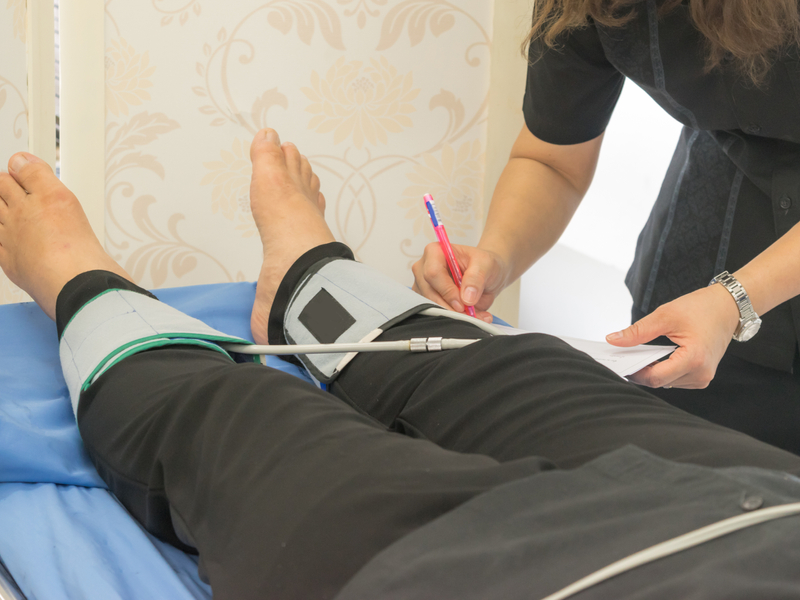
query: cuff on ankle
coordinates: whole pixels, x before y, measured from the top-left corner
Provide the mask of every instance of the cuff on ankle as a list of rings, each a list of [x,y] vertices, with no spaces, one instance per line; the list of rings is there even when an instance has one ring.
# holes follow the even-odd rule
[[[217,343],[221,342],[241,344],[250,344],[247,340],[226,335],[179,311],[137,291],[114,289],[107,289],[92,298],[76,311],[63,330],[59,345],[59,350],[62,368],[70,394],[73,410],[77,416],[80,393],[87,389],[109,368],[127,357],[140,352],[169,345],[195,345],[214,350],[229,356]]]
[[[270,345],[284,345],[288,344],[284,334],[284,324],[285,314],[292,296],[302,280],[332,260],[355,260],[353,253],[345,244],[338,242],[331,242],[311,249],[297,259],[283,278],[276,293],[270,312],[268,323],[268,340]]]
[[[379,272],[355,261],[332,258],[328,255],[308,269],[296,286],[286,308],[280,312],[284,318],[280,343],[299,344],[313,344],[368,342],[373,340],[391,326],[427,308],[436,306],[420,295]],[[358,353],[350,353],[297,355],[302,364],[314,378],[324,383],[330,383]]]

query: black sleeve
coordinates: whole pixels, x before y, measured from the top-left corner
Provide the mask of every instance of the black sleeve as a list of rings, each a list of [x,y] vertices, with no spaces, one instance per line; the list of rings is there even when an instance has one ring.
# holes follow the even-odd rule
[[[607,60],[595,26],[591,24],[584,28],[573,30],[560,38],[555,48],[549,48],[540,40],[534,40],[531,44],[529,55],[530,62],[523,108],[527,128],[538,138],[549,143],[561,145],[576,144],[590,140],[601,134],[606,128],[624,83],[624,76]]]

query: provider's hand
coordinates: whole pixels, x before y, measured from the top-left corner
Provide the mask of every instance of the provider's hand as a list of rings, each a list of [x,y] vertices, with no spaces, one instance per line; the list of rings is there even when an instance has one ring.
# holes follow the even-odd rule
[[[468,246],[453,245],[454,255],[462,270],[462,285],[461,294],[450,274],[441,247],[437,242],[426,245],[422,258],[411,267],[416,279],[412,289],[446,308],[460,312],[464,312],[465,305],[474,306],[478,317],[484,320],[492,320],[487,310],[501,290],[505,287],[508,269],[498,255],[492,252]]]
[[[717,366],[726,350],[739,321],[739,314],[736,304],[729,292],[719,284],[692,292],[662,306],[653,312],[620,332],[612,333],[605,339],[614,346],[627,347],[645,343],[663,335],[679,346],[667,360],[649,366],[628,377],[632,382],[651,387],[675,387],[691,389],[706,388],[715,375]]]

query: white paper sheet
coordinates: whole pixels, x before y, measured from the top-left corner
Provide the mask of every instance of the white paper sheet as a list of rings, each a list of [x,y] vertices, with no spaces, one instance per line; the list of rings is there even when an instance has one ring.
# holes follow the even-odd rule
[[[568,337],[556,336],[575,348],[590,355],[594,359],[622,377],[626,377],[657,361],[673,352],[677,346],[643,345],[627,348],[620,348],[604,342],[591,341]],[[517,335],[531,332],[506,326],[494,325],[509,335]]]

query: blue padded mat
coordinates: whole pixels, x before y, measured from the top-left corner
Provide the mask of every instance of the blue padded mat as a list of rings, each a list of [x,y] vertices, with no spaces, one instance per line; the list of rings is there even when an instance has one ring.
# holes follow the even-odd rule
[[[78,598],[96,600],[132,599],[151,600],[191,600],[211,598],[211,588],[199,580],[193,558],[150,536],[134,521],[110,493],[104,489],[50,484],[24,484],[0,483],[0,555],[22,591],[29,599],[66,600]]]
[[[34,303],[0,306],[0,556],[29,599],[81,598],[87,600],[107,600],[118,598],[136,600],[210,598],[210,588],[198,580],[194,559],[155,539],[142,530],[105,489],[82,445],[59,364],[56,327]],[[159,299],[225,333],[251,340],[249,321],[256,287],[253,283],[233,283],[158,290]],[[297,367],[273,357],[268,365],[307,379]]]

